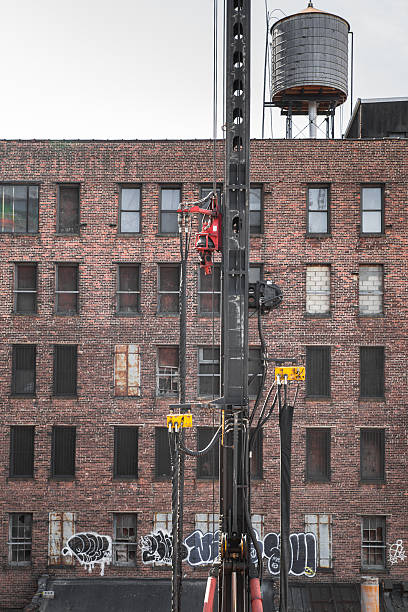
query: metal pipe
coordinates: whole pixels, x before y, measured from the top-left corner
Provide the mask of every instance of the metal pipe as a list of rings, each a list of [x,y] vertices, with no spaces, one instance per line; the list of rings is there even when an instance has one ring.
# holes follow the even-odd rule
[[[351,115],[352,117],[353,109],[353,96],[354,74],[354,34],[351,30],[350,32],[351,36],[351,76],[350,93],[351,111]]]
[[[379,585],[378,578],[372,577],[362,577],[361,590],[361,612],[379,612]]]
[[[231,579],[231,597],[232,605],[231,612],[237,612],[237,576],[236,572],[232,572]]]
[[[315,101],[310,101],[308,105],[309,113],[309,137],[315,139],[316,139],[317,135],[317,124],[316,126],[317,118],[317,102]]]

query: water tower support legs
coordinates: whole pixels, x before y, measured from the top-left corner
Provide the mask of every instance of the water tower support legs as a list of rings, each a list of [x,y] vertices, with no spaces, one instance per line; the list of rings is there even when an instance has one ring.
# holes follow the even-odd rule
[[[288,108],[286,120],[286,139],[292,139],[292,105],[290,104]]]
[[[317,118],[317,102],[315,101],[310,101],[309,104],[309,137],[315,139],[317,136],[317,124],[316,126]]]

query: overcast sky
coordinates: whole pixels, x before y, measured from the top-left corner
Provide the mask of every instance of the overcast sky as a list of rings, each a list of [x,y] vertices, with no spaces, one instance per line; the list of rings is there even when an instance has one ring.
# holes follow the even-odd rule
[[[212,136],[212,0],[48,0],[4,0],[0,5],[1,31],[0,44],[2,96],[0,138],[72,138],[123,139],[206,138]],[[338,14],[349,21],[355,36],[355,63],[354,98],[408,96],[408,45],[407,40],[408,0],[319,0],[314,7]],[[265,36],[265,0],[252,0],[252,137],[261,137],[263,70]],[[268,0],[269,13],[279,8],[289,15],[306,7],[307,0]],[[274,119],[274,136],[282,135],[282,121],[277,113]],[[349,100],[343,110],[343,130],[350,115]],[[223,0],[218,0],[220,7],[220,31]],[[222,126],[221,109],[217,126]],[[273,15],[283,15],[277,10]],[[220,101],[222,85],[220,76]]]

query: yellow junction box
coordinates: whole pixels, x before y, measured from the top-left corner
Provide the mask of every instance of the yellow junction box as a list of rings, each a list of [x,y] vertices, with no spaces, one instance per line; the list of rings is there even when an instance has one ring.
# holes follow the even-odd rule
[[[283,382],[283,380],[286,375],[288,381],[301,381],[305,380],[305,367],[289,366],[291,367],[275,367],[275,379],[276,381],[279,375]]]
[[[167,414],[167,429],[171,428],[174,429],[176,425],[179,430],[181,427],[188,428],[192,428],[192,413],[178,414]]]

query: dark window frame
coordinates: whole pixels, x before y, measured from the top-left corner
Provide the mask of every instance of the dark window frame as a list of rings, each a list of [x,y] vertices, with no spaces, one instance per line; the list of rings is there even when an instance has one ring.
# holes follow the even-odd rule
[[[214,384],[214,396],[216,397],[219,395],[221,387],[221,357],[220,348],[219,344],[214,346],[197,346],[197,397],[212,397],[213,393],[209,394],[201,394],[201,384],[200,382],[201,378],[210,378],[218,379],[218,384],[216,383]],[[209,365],[211,364],[217,366],[218,363],[219,373],[200,373],[200,365]],[[209,360],[204,359],[200,359],[201,353],[204,349],[213,350],[214,355],[215,359]],[[216,358],[218,354],[218,361]]]
[[[58,316],[77,316],[80,312],[80,302],[79,304],[80,293],[79,289],[80,285],[80,268],[78,262],[59,262],[55,264],[55,294],[54,313]],[[76,290],[59,290],[59,273],[60,269],[66,267],[76,268]],[[59,293],[64,294],[76,294],[76,309],[71,311],[62,311],[58,310],[59,306]]]
[[[373,346],[369,345],[370,346],[359,346],[359,370],[360,374],[359,387],[359,400],[376,400],[385,401],[385,347],[378,345]],[[363,383],[363,352],[368,349],[381,349],[376,354],[382,354],[382,371],[380,374],[379,370],[374,377],[379,383],[380,393],[375,395],[366,394],[362,392],[363,386],[367,385],[367,382]],[[383,376],[378,376],[381,374]]]
[[[375,236],[385,236],[385,185],[382,183],[362,183],[360,186],[360,236],[364,237]],[[379,188],[381,191],[381,232],[363,232],[363,211],[376,211],[379,209],[363,209],[363,190],[366,188]]]
[[[197,480],[219,480],[219,439],[218,441],[209,452],[202,456],[197,456],[196,469],[196,476]],[[217,430],[217,427],[207,426],[197,427],[196,433],[197,443],[197,450],[201,450],[207,446]],[[203,474],[203,463],[207,458],[210,462],[209,469],[212,473]],[[202,434],[206,431],[210,434],[203,442],[202,438]]]
[[[113,474],[114,480],[135,481],[139,479],[139,426],[131,425],[121,425],[119,426],[114,426],[114,451]],[[131,475],[130,473],[126,474],[120,472],[119,467],[120,457],[119,455],[121,451],[119,444],[120,443],[119,436],[119,429],[124,433],[126,429],[128,433],[132,430],[132,434],[135,434],[136,446],[135,457],[136,455],[135,464],[135,470]]]
[[[373,428],[365,427],[360,429],[360,482],[365,484],[376,483],[381,483],[385,482],[385,428]],[[379,464],[379,474],[373,477],[370,477],[364,474],[364,445],[369,441],[364,440],[364,436],[369,434],[377,434],[378,442]]]
[[[172,262],[168,263],[158,263],[157,266],[157,314],[161,316],[165,316],[178,317],[180,313],[180,289],[181,267],[181,263],[175,263]],[[178,269],[178,280],[177,291],[163,291],[160,289],[161,283],[161,275],[163,267]],[[161,294],[170,295],[178,295],[177,299],[178,305],[177,312],[161,310]]]
[[[8,515],[8,566],[30,566],[32,563],[32,550],[33,532],[32,528],[33,524],[33,514],[24,512],[10,512]],[[13,546],[17,546],[17,555],[19,550],[29,551],[29,559],[21,561],[12,561],[13,553]],[[22,529],[23,529],[23,537],[15,536],[13,538],[13,529],[19,529],[20,525],[13,525],[14,520],[18,520],[19,515],[24,517]],[[29,537],[25,536],[24,532],[27,526],[29,530]]]
[[[306,427],[306,450],[305,473],[306,482],[331,482],[331,427]],[[310,458],[310,450],[313,435],[317,433],[321,434],[324,433],[325,453],[325,473],[320,475],[313,474]]]
[[[53,397],[78,397],[78,345],[68,344],[54,344],[53,357]],[[75,387],[75,391],[71,393],[58,393],[57,374],[57,354],[60,349],[69,347],[76,349],[75,354],[74,364],[72,369],[75,370],[75,377],[74,384],[71,386]]]
[[[117,225],[118,235],[123,236],[134,236],[142,234],[142,183],[122,183],[118,185],[118,221]],[[123,189],[139,189],[139,209],[134,211],[127,211],[122,209],[122,193]],[[139,216],[139,231],[135,232],[122,231],[122,212],[138,212]]]
[[[249,216],[248,220],[249,230],[250,236],[260,236],[264,234],[264,183],[250,183],[250,189],[260,189],[261,192],[260,197],[260,232],[255,232],[251,231],[251,218],[250,199],[249,202]],[[213,187],[212,184],[200,184],[200,200],[205,196],[204,191],[212,191]],[[217,183],[216,188],[219,199],[219,206],[223,190],[223,183]]]
[[[214,297],[213,301],[215,307],[217,295],[219,298],[220,307],[218,311],[214,309],[214,313],[202,310],[201,303],[201,296],[212,295],[212,291],[204,291],[201,289],[202,279],[202,275],[204,274],[204,270],[198,265],[197,286],[197,315],[200,317],[212,317],[213,313],[215,317],[219,318],[221,313],[221,263],[215,261],[213,268],[213,272],[216,268],[218,270],[220,275],[219,284],[220,288],[217,292],[214,288]],[[214,287],[215,285],[215,279],[214,281]]]
[[[172,475],[170,453],[169,440],[169,436],[168,432],[167,427],[159,427],[155,426],[155,480],[164,481],[169,481]],[[159,456],[162,451],[162,446],[166,446],[166,457],[168,457],[168,461],[168,465],[166,465],[166,471],[160,469],[160,461]],[[162,464],[167,463],[162,456]]]
[[[57,213],[56,234],[59,236],[80,236],[81,221],[80,217],[81,213],[81,187],[82,187],[80,183],[57,183]],[[78,201],[77,222],[77,226],[76,231],[69,232],[61,230],[61,189],[78,189]]]
[[[306,347],[306,398],[311,399],[324,399],[326,400],[331,398],[331,366],[332,360],[331,349],[331,345],[310,345]],[[316,394],[310,393],[310,387],[312,378],[310,373],[310,369],[309,355],[311,359],[311,353],[310,349],[323,349],[327,350],[328,356],[327,368],[328,374],[328,382],[327,380],[328,394]]]
[[[361,517],[361,569],[366,570],[386,570],[386,553],[387,531],[386,516],[382,515],[368,515]],[[364,563],[363,548],[370,549],[382,549],[382,564],[374,564]],[[364,539],[364,531],[376,531],[380,527],[383,532],[382,540]]]
[[[137,538],[138,526],[138,513],[134,512],[115,512],[113,515],[113,536],[112,540],[113,550],[113,565],[116,567],[137,567],[137,562],[138,542]],[[128,551],[128,557],[129,555],[129,550],[132,549],[134,562],[116,562],[116,546],[126,546]],[[120,528],[118,524],[120,518],[125,518],[126,517],[132,517],[134,520],[134,536],[130,537],[124,537],[124,529],[129,529],[129,525],[121,525]],[[122,529],[122,537],[118,537],[119,529]]]
[[[179,201],[182,202],[183,196],[183,185],[180,183],[166,183],[160,185],[159,190],[159,197],[158,216],[159,214],[158,223],[158,236],[167,236],[171,237],[178,236],[178,227],[175,232],[163,231],[162,214],[164,213],[177,215],[177,212],[165,209],[164,211],[162,208],[162,194],[163,190],[179,190],[180,194]]]
[[[250,474],[251,480],[262,480],[264,476],[263,471],[263,450],[264,432],[263,428],[260,428],[257,433],[251,450],[252,456],[250,460]],[[255,429],[256,428],[251,428],[251,434]],[[252,464],[256,460],[256,465]]]
[[[36,380],[37,358],[37,344],[12,344],[12,372],[11,391],[11,395],[17,397],[36,397]],[[16,367],[17,355],[17,349],[29,348],[33,349],[33,366],[32,370],[33,374],[33,392],[20,392],[16,390],[16,375],[17,371]]]
[[[30,425],[14,425],[10,427],[10,446],[9,469],[9,479],[34,479],[34,467],[35,445],[35,427]],[[29,473],[16,473],[17,445],[18,447],[17,434],[18,430],[21,434],[24,430],[30,434],[30,442],[31,446],[30,451],[30,458],[27,462],[31,464]],[[25,445],[24,451],[28,456],[27,448]]]
[[[30,315],[37,314],[38,306],[38,264],[30,262],[18,262],[14,264],[14,287],[13,292],[14,296],[13,303],[13,313],[19,315]],[[21,289],[18,287],[19,281],[19,266],[24,266],[33,268],[35,271],[35,289]],[[23,294],[26,293],[34,294],[34,310],[30,311],[22,311],[18,310],[18,298],[19,294]]]
[[[0,234],[34,235],[38,235],[39,231],[39,220],[40,198],[40,185],[37,183],[18,183],[10,182],[12,183],[0,182]],[[26,227],[25,231],[17,231],[7,232],[3,231],[4,223],[2,218],[1,213],[2,208],[1,203],[3,199],[3,194],[2,190],[7,187],[10,188],[20,187],[24,187],[27,189],[26,196],[26,202],[27,202],[25,214],[26,216]],[[36,229],[32,231],[28,231],[28,209],[30,198],[29,192],[30,188],[36,188],[37,192],[36,201],[37,201],[36,208],[36,221],[35,225]]]
[[[260,385],[262,378],[262,348],[259,346],[252,346],[252,345],[248,347],[248,390],[249,398],[253,399],[257,397],[259,390],[259,386],[256,393],[250,393],[250,388],[249,390],[250,384],[254,384],[256,376]],[[251,371],[253,366],[255,367],[255,361],[261,366],[259,372],[255,373]],[[259,356],[259,360],[255,360],[256,359],[251,358],[251,350],[253,354],[256,350]],[[253,380],[251,380],[254,373],[255,375]],[[250,361],[252,363],[250,366]]]
[[[308,183],[306,186],[306,236],[315,237],[327,237],[331,236],[331,183]],[[327,189],[327,232],[311,232],[309,229],[309,214],[310,210],[309,205],[309,189]],[[317,211],[310,211],[313,212],[319,212]]]
[[[179,345],[160,345],[156,347],[156,397],[173,397],[178,396],[179,390],[179,365],[180,361],[179,356]],[[160,349],[177,349],[177,367],[171,366],[160,366]],[[177,388],[173,391],[164,391],[160,394],[160,380],[169,377],[170,377],[171,383],[171,388],[173,384],[173,379],[177,379],[176,386]],[[160,367],[165,367],[170,368],[177,371],[165,373],[160,372]]]
[[[122,262],[116,264],[116,306],[115,310],[117,315],[123,317],[130,317],[139,316],[141,313],[141,263],[136,263]],[[125,291],[120,289],[120,269],[125,267],[130,268],[138,268],[138,291]],[[138,306],[136,311],[132,312],[125,312],[120,310],[120,294],[136,294],[138,297]]]
[[[75,426],[69,426],[57,425],[52,427],[52,443],[51,466],[51,477],[55,480],[74,480],[76,473],[76,440],[77,434]],[[71,433],[70,439],[71,445],[70,450],[72,454],[71,458],[72,464],[72,469],[71,473],[58,473],[56,469],[57,460],[56,456],[57,452],[57,430],[69,432]],[[68,443],[66,439],[64,443]]]

